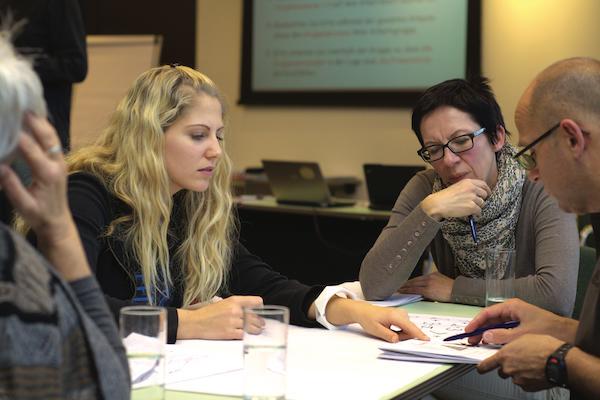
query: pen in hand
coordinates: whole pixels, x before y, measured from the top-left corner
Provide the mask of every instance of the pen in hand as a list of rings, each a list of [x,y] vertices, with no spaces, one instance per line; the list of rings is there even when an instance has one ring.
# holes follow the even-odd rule
[[[472,237],[475,244],[478,244],[478,240],[476,227],[475,222],[473,216],[469,216],[468,219],[470,227]]]
[[[466,333],[467,332],[447,337],[442,341],[451,341],[479,335],[484,333],[485,331],[495,329],[506,329],[518,327],[520,323],[519,321],[509,321],[507,322],[499,323],[487,325],[476,329],[474,331]]]

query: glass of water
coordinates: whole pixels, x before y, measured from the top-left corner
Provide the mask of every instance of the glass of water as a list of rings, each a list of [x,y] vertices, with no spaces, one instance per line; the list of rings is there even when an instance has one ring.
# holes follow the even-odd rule
[[[516,253],[514,249],[495,249],[486,249],[485,255],[486,259],[486,269],[485,273],[486,289],[486,306],[490,306],[504,301],[515,296],[514,288]]]
[[[165,351],[167,328],[167,319],[166,308],[151,306],[131,306],[120,309],[120,334],[127,352],[133,389],[139,389],[143,392],[143,398],[149,400],[163,400],[165,396]]]
[[[289,323],[289,308],[282,306],[274,306],[267,305],[260,307],[244,308],[244,335],[243,339],[244,357],[244,399],[259,400],[266,400],[285,399],[286,387],[286,363],[287,335]]]

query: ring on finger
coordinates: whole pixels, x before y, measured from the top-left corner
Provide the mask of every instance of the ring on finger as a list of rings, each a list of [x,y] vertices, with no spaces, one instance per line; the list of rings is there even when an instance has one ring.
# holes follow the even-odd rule
[[[62,154],[63,150],[61,145],[59,144],[57,144],[53,146],[46,150],[46,152],[49,156],[53,156],[58,154]]]

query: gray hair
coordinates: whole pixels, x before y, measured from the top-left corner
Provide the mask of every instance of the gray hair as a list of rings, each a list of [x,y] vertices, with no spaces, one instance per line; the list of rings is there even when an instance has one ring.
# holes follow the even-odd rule
[[[0,33],[0,162],[4,161],[15,151],[21,131],[24,114],[29,111],[39,116],[45,117],[47,113],[41,83],[37,75],[33,70],[31,61],[22,56],[18,55],[10,41],[11,31],[4,28]]]

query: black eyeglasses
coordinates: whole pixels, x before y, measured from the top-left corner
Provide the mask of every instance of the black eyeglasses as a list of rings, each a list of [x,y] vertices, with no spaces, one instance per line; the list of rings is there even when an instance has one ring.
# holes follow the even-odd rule
[[[560,122],[553,126],[548,130],[539,136],[539,137],[516,153],[513,157],[523,169],[528,170],[532,170],[537,164],[535,159],[532,154],[528,153],[527,152],[543,139],[547,137],[551,134],[560,126]]]
[[[449,140],[445,145],[437,144],[426,146],[418,150],[417,153],[424,161],[430,163],[443,158],[445,149],[446,147],[455,154],[456,154],[470,150],[474,145],[473,139],[485,132],[485,128],[483,127],[476,131],[468,134],[458,136]]]

